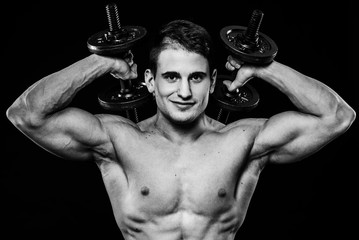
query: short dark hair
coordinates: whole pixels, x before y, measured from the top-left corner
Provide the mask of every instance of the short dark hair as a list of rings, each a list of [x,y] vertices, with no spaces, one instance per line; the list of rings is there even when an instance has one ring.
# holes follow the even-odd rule
[[[156,72],[158,59],[160,53],[164,50],[170,47],[175,47],[176,45],[190,52],[194,52],[203,56],[208,60],[210,72],[214,69],[214,62],[212,45],[213,45],[211,37],[205,28],[187,20],[174,20],[164,25],[153,39],[149,59],[149,67],[155,76]]]

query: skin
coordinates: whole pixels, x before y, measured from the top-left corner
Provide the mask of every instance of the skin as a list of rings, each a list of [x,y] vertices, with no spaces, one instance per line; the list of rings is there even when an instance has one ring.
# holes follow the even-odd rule
[[[80,109],[66,107],[76,93],[99,76],[109,72],[126,80],[137,77],[136,66],[131,59],[113,59],[92,55],[58,72],[41,79],[22,94],[7,111],[7,116],[18,129],[42,147],[60,157],[83,161],[94,161],[100,169],[112,206],[116,221],[125,239],[206,239],[210,240],[233,239],[245,218],[249,204],[261,172],[267,163],[289,163],[300,160],[314,153],[347,130],[354,120],[355,112],[331,89],[319,82],[277,62],[261,68],[242,66],[237,60],[230,57],[226,65],[229,70],[239,69],[235,81],[225,83],[231,91],[253,77],[258,77],[276,87],[286,94],[297,108],[299,112],[284,112],[267,119],[241,119],[226,126],[206,116],[203,112],[207,106],[209,94],[213,91],[216,78],[216,70],[210,73],[207,60],[203,56],[178,48],[169,48],[160,53],[156,76],[149,70],[145,70],[145,80],[149,91],[155,95],[158,108],[156,115],[137,124],[119,116],[109,115],[93,115]]]

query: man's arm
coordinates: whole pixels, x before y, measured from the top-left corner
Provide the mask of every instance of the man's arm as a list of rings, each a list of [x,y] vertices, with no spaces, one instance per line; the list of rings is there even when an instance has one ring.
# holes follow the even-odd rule
[[[19,130],[36,143],[48,151],[61,157],[75,159],[87,160],[92,158],[95,152],[102,153],[107,151],[103,148],[108,148],[110,144],[109,137],[103,124],[103,116],[96,116],[77,108],[66,108],[79,90],[80,90],[100,76],[110,72],[124,79],[137,78],[136,65],[132,63],[132,58],[126,62],[122,60],[103,57],[96,55],[90,55],[68,67],[43,78],[35,83],[30,87],[20,96],[16,100],[7,110],[7,117]]]
[[[257,68],[236,65],[233,59],[228,59],[232,66],[228,69],[239,68],[236,79],[233,83],[225,83],[231,90],[243,84],[252,77],[257,77],[264,80],[277,88],[286,95],[298,109],[298,111],[290,111],[281,113],[273,116],[267,120],[262,121],[258,121],[258,130],[251,153],[251,158],[258,158],[267,154],[269,161],[279,163],[286,163],[300,160],[314,153],[347,130],[355,119],[355,112],[341,97],[326,85],[314,79],[304,75],[282,64],[275,62],[265,67]]]

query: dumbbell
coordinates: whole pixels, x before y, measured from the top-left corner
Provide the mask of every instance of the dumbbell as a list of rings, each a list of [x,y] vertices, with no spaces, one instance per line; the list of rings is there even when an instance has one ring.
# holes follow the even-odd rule
[[[253,10],[248,26],[248,27],[233,25],[224,27],[220,31],[220,37],[226,48],[238,59],[247,64],[258,65],[265,65],[271,63],[275,57],[278,51],[278,47],[272,39],[259,31],[260,26],[264,15],[261,10]],[[217,81],[217,85],[213,94],[212,95],[216,103],[220,108],[217,119],[218,121],[222,116],[225,109],[227,112],[227,116],[224,122],[226,123],[231,112],[240,112],[249,111],[255,108],[259,102],[259,95],[255,88],[248,83],[232,92],[229,92],[226,86],[221,81]],[[227,76],[218,80],[230,80],[231,77]]]
[[[109,29],[98,32],[88,38],[87,42],[87,46],[90,52],[100,55],[117,57],[125,59],[130,53],[130,49],[137,43],[144,38],[147,33],[146,28],[139,26],[121,26],[119,16],[117,5],[112,3],[106,5],[106,11]],[[114,111],[125,111],[127,118],[131,118],[130,110],[134,112],[134,120],[138,123],[138,117],[137,108],[148,101],[152,96],[148,91],[144,83],[140,81],[135,81],[118,79],[119,83],[117,86],[104,90],[98,94],[98,102],[104,109]]]

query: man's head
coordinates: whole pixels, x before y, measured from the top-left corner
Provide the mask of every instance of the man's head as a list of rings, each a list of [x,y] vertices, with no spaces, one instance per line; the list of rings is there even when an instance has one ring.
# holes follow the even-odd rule
[[[210,36],[204,28],[188,21],[182,20],[175,20],[164,26],[155,40],[154,45],[150,53],[150,69],[146,69],[145,76],[146,83],[150,92],[154,93],[157,103],[158,111],[171,121],[178,123],[188,123],[193,121],[203,113],[208,103],[209,93],[214,91],[216,75],[212,53],[212,44]]]

